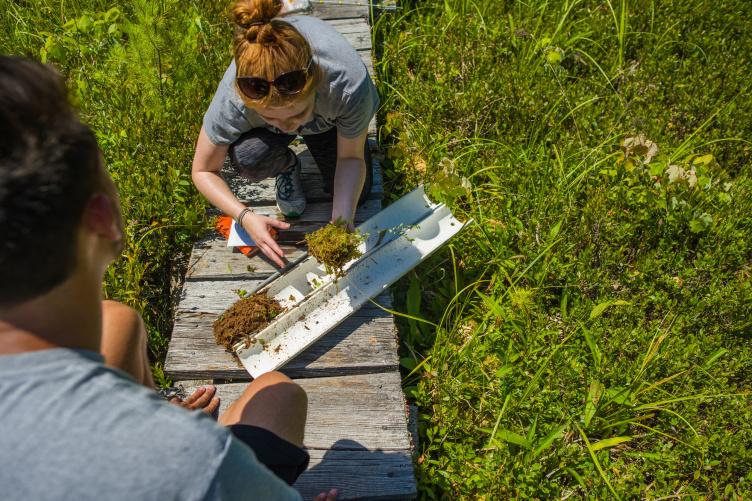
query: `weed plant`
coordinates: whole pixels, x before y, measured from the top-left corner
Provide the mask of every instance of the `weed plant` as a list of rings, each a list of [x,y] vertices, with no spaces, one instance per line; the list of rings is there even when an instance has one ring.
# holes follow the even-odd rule
[[[382,99],[381,138],[388,148],[386,189],[394,199],[422,181],[460,217],[475,221],[445,250],[400,282],[397,306],[406,313],[401,328],[404,387],[420,408],[419,492],[426,499],[586,498],[617,499],[682,497],[716,499],[752,499],[752,184],[751,173],[752,102],[749,97],[752,9],[750,2],[545,0],[541,2],[446,0],[439,2],[403,1],[396,14],[382,15],[375,28],[382,45],[377,71]]]
[[[104,0],[22,1],[0,0],[0,50],[6,54],[24,55],[53,64],[64,74],[85,120],[95,131],[108,168],[120,191],[128,244],[122,256],[106,273],[105,296],[125,302],[143,313],[149,335],[152,359],[160,362],[165,352],[172,321],[171,294],[193,240],[205,229],[204,204],[191,183],[190,170],[194,141],[198,134],[203,112],[230,57],[224,2],[200,0],[131,0],[118,3]],[[162,374],[157,363],[156,376]]]

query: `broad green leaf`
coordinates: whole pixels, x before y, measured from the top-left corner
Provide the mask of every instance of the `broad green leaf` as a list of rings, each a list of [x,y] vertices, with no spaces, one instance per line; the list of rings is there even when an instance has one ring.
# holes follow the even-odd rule
[[[708,359],[705,363],[703,367],[708,368],[711,366],[715,363],[715,361],[728,352],[729,351],[725,348],[720,348],[714,352]]]
[[[652,176],[661,176],[663,173],[665,169],[665,165],[664,165],[660,163],[652,163],[654,164],[650,164],[649,171]]]
[[[513,365],[509,364],[503,366],[496,370],[495,374],[497,378],[501,379],[502,378],[506,375],[513,371],[514,367]]]
[[[531,449],[531,444],[527,439],[521,435],[506,429],[501,429],[497,431],[495,438],[502,441],[518,445],[526,449]]]
[[[693,161],[693,164],[698,165],[706,165],[713,161],[713,157],[714,158],[712,154],[707,154],[705,155],[696,157]]]
[[[592,320],[597,318],[601,316],[609,307],[614,306],[630,305],[631,303],[627,301],[621,300],[616,300],[612,301],[608,301],[597,305],[592,309],[589,319]]]
[[[620,405],[631,405],[631,393],[628,389],[621,387],[613,387],[606,390],[605,395],[611,401]]]
[[[549,239],[551,240],[555,239],[557,235],[558,235],[562,225],[563,221],[564,220],[559,220],[559,222],[557,223],[550,229],[549,234]]]
[[[633,439],[629,436],[622,436],[620,437],[614,437],[598,441],[592,445],[592,451],[596,451],[615,446]]]
[[[417,362],[414,358],[410,357],[404,357],[400,358],[400,365],[406,369],[410,371],[411,371],[417,366]]]
[[[600,400],[605,390],[605,386],[598,380],[593,380],[590,385],[589,391],[585,407],[584,420],[585,427],[587,427],[594,416],[596,412],[598,403]]]

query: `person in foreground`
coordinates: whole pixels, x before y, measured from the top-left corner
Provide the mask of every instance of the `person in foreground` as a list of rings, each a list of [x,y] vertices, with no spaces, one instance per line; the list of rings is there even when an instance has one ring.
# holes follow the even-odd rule
[[[130,308],[101,298],[104,271],[122,249],[123,235],[118,195],[90,129],[81,123],[69,103],[61,77],[49,67],[20,58],[1,56],[0,61],[0,301],[0,482],[3,499],[148,500],[185,499],[299,499],[299,494],[289,486],[306,467],[309,459],[302,447],[307,409],[306,392],[281,373],[267,373],[250,384],[242,396],[219,417],[220,426],[209,415],[219,404],[212,387],[201,389],[180,406],[169,404],[155,394],[147,360],[145,331],[140,317]],[[335,490],[319,495],[317,500],[334,500]]]

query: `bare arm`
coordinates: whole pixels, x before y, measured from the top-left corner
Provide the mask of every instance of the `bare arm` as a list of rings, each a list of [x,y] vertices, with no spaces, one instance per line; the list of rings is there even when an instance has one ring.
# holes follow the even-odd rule
[[[332,212],[332,221],[335,222],[340,219],[347,222],[348,226],[352,229],[356,208],[366,177],[366,168],[364,156],[364,148],[367,135],[367,129],[361,135],[355,138],[344,138],[338,134],[337,141],[337,164],[334,182],[334,192]]]
[[[228,145],[216,145],[211,143],[202,126],[197,142],[192,168],[192,179],[199,191],[216,207],[226,214],[235,219],[246,206],[232,193],[229,187],[219,174],[223,165],[228,149]],[[243,227],[258,245],[260,250],[276,264],[281,267],[284,265],[282,259],[284,253],[274,240],[269,231],[270,226],[285,229],[289,228],[289,224],[272,218],[255,214],[248,214],[243,219]]]
[[[245,207],[235,196],[219,174],[221,170],[228,151],[228,145],[215,145],[210,141],[202,126],[198,139],[192,167],[192,179],[199,191],[216,207],[224,213],[234,217]]]

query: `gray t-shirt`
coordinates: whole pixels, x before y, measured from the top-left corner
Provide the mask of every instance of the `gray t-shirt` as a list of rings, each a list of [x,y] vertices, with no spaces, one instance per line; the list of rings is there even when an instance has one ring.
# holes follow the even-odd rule
[[[291,16],[284,19],[295,27],[308,41],[314,54],[314,60],[324,75],[317,88],[312,120],[301,127],[297,134],[306,135],[322,133],[336,127],[339,134],[347,138],[354,138],[366,130],[379,105],[378,94],[365,66],[358,54],[342,35],[324,21],[309,16]],[[233,60],[223,77],[204,117],[203,125],[208,138],[215,144],[232,144],[242,134],[253,128],[264,127],[275,132],[279,132],[276,128],[268,124],[254,111],[246,107],[235,89],[236,66]]]
[[[222,500],[265,499],[298,500],[300,495],[258,462],[251,450],[203,412],[186,410],[164,401],[152,391],[137,384],[125,374],[104,366],[101,355],[83,350],[52,349],[0,357],[0,498],[11,500]]]

